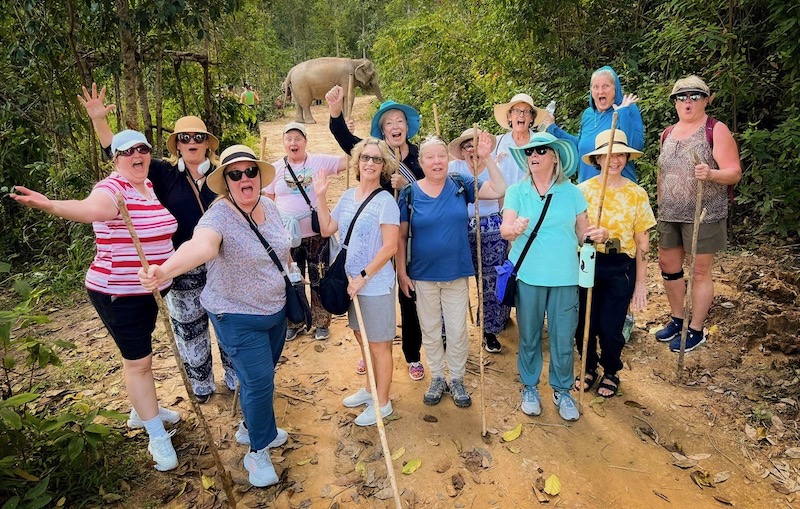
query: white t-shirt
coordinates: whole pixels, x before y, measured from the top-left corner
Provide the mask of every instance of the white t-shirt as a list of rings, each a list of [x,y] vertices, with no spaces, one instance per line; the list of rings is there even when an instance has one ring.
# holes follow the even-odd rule
[[[517,147],[511,131],[497,135],[497,144],[492,154],[506,179],[507,186],[509,187],[526,177],[527,172],[520,169],[514,160],[509,150],[510,147]],[[536,132],[532,130],[529,130],[530,137]]]
[[[525,176],[517,168],[512,159],[513,168],[498,165],[508,187]],[[494,200],[479,200],[480,211],[481,217],[500,212],[500,200],[496,199]],[[448,172],[453,172],[465,175],[472,175],[472,170],[464,160],[454,160],[449,163]],[[489,181],[489,170],[485,168],[478,176],[478,180],[480,184]],[[468,214],[470,218],[475,217],[475,207],[473,203],[468,203]]]

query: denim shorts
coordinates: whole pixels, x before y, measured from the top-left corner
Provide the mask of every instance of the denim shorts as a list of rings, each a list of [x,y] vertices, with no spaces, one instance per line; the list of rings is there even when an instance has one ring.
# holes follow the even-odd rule
[[[127,360],[137,360],[146,357],[152,353],[152,334],[154,330],[158,312],[158,307],[152,294],[133,296],[114,296],[97,292],[87,289],[89,299],[117,345],[123,358]]]

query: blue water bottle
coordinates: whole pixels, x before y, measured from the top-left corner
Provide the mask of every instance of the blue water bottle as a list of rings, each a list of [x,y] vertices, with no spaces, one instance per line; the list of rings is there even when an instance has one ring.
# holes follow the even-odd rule
[[[595,274],[596,249],[592,241],[587,238],[581,247],[579,258],[580,263],[579,272],[579,286],[583,288],[591,288],[594,286]]]

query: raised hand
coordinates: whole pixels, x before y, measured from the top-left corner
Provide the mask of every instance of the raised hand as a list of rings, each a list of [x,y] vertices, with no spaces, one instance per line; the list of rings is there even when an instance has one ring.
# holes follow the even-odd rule
[[[318,199],[322,198],[324,201],[330,182],[329,178],[332,176],[324,177],[320,177],[318,173],[313,180],[313,187]]]
[[[485,131],[480,131],[479,133],[477,150],[476,151],[478,156],[483,159],[486,159],[490,157],[493,146],[493,141],[494,137]]]
[[[325,98],[328,104],[331,117],[336,117],[341,116],[343,104],[344,92],[341,86],[335,85],[326,93]]]
[[[629,106],[638,102],[640,98],[634,94],[624,94],[622,102],[618,105],[614,104],[612,109],[617,110]]]
[[[113,104],[105,105],[104,100],[105,102],[106,87],[104,85],[98,94],[97,84],[93,82],[91,92],[84,86],[82,88],[83,92],[83,96],[79,95],[77,97],[79,101],[85,108],[89,117],[94,120],[97,119],[105,119],[109,113],[116,109],[116,105]]]

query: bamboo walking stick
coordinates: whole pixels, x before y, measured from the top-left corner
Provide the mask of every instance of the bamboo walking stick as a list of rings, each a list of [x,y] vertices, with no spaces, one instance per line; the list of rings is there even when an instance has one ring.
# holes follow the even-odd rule
[[[169,341],[171,349],[180,373],[185,388],[188,394],[193,410],[197,416],[206,437],[208,447],[213,457],[221,478],[228,501],[228,505],[232,508],[236,509],[236,501],[233,491],[233,483],[229,472],[225,468],[219,454],[218,449],[208,425],[204,417],[199,403],[191,387],[186,370],[179,353],[166,304],[157,287],[153,292]],[[117,193],[116,198],[118,207],[124,219],[143,268],[146,272],[149,268],[149,264],[146,258],[123,197],[121,193]]]
[[[583,404],[583,400],[585,389],[586,365],[591,319],[591,315],[593,291],[593,284],[587,289],[583,342],[581,352],[581,370],[579,382],[580,386],[579,407],[582,413],[584,409]],[[601,169],[601,192],[598,207],[595,225],[599,227],[602,216],[603,207],[607,185],[608,175],[608,170],[613,150],[614,140],[618,118],[618,113],[615,111],[612,118],[611,131],[606,158]],[[594,274],[592,274],[592,281],[594,278]]]
[[[480,383],[481,393],[480,402],[481,420],[482,428],[481,433],[482,437],[487,437],[487,432],[485,406],[485,388],[484,349],[482,343],[484,334],[485,320],[485,310],[483,304],[483,276],[481,235],[480,208],[478,195],[479,191],[478,172],[478,158],[476,157],[478,152],[478,123],[473,123],[473,155],[474,193],[475,195],[474,204],[476,227],[477,290],[477,299],[478,320],[479,324],[478,331],[478,341],[480,372]],[[470,309],[470,317],[472,313]]]
[[[432,106],[435,125],[435,127],[436,135],[441,138],[441,133],[438,112],[437,104],[435,103],[434,102]]]
[[[401,152],[399,147],[394,147],[394,153],[397,164],[393,172],[393,176],[397,174],[399,170],[399,166],[401,163]],[[396,188],[394,188],[394,198],[396,202],[398,199],[399,190]]]
[[[368,382],[370,387],[372,399],[372,407],[375,413],[377,426],[383,453],[393,493],[396,509],[402,509],[402,505],[387,438],[377,392],[377,387],[374,374],[369,343],[360,307],[358,295],[353,298],[356,315],[362,341],[364,357],[367,373]]]

